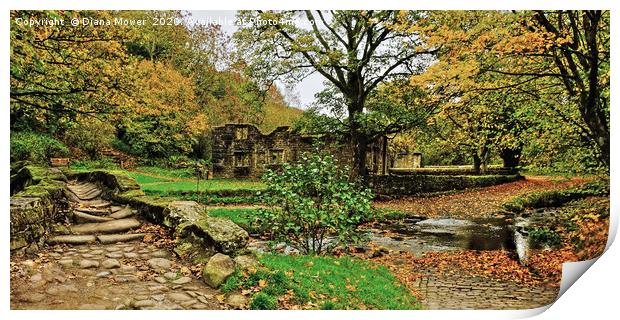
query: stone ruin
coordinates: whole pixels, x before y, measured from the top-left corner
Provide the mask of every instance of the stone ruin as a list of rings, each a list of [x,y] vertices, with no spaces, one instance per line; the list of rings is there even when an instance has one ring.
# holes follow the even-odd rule
[[[391,162],[391,168],[422,168],[422,153],[397,153],[393,158]]]
[[[213,176],[217,178],[258,178],[269,169],[274,169],[285,163],[295,163],[304,152],[311,152],[315,143],[321,141],[327,151],[334,154],[339,163],[351,166],[353,157],[353,150],[350,145],[338,141],[334,138],[326,136],[310,136],[299,134],[287,126],[282,126],[267,134],[262,133],[257,127],[251,124],[227,124],[213,129],[212,159],[213,163]],[[369,144],[366,157],[367,171],[372,174],[379,175],[387,174],[391,164],[388,148],[388,137],[380,137]],[[403,165],[405,160],[401,160],[398,164]]]

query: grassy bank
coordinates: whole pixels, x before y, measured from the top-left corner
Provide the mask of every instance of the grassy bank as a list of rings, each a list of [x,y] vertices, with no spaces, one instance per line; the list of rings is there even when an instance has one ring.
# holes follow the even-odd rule
[[[530,193],[516,197],[506,202],[502,206],[503,209],[516,213],[520,213],[529,209],[533,209],[551,207],[557,207],[574,200],[578,200],[594,196],[603,196],[609,194],[609,183],[604,181],[594,181],[583,185],[562,190],[554,190]]]
[[[216,209],[212,209],[208,210],[209,216],[216,217],[224,217],[229,219],[246,230],[250,232],[254,230],[253,224],[256,214],[257,209],[237,208],[220,208]]]
[[[191,200],[206,204],[222,204],[253,203],[257,201],[256,196],[257,191],[264,189],[264,185],[260,180],[240,179],[214,179],[197,181],[191,168],[184,169],[164,168],[152,166],[143,166],[130,170],[119,169],[114,163],[107,161],[80,161],[72,164],[71,169],[76,172],[83,172],[95,169],[103,169],[123,172],[135,179],[145,193],[152,196],[163,197],[173,197],[182,200]]]
[[[419,309],[416,299],[385,267],[350,257],[311,256],[299,255],[290,256],[266,254],[258,257],[264,267],[244,273],[236,273],[227,280],[221,289],[226,292],[237,290],[249,290],[251,294],[250,307],[254,309],[274,309],[278,308],[295,309]]]

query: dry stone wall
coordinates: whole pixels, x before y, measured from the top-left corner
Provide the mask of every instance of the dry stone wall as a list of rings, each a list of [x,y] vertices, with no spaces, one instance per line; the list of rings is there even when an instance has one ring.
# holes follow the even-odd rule
[[[45,241],[45,237],[50,234],[55,223],[64,219],[68,204],[65,185],[67,179],[60,169],[35,166],[26,162],[11,166],[11,191],[12,195],[10,201],[10,251],[23,251],[36,252]]]
[[[447,175],[412,175],[398,176],[394,175],[374,176],[369,176],[367,181],[369,186],[379,198],[396,198],[406,196],[411,196],[420,195],[428,193],[484,187],[513,181],[524,178],[519,175],[486,175],[482,176],[462,175],[455,176]]]

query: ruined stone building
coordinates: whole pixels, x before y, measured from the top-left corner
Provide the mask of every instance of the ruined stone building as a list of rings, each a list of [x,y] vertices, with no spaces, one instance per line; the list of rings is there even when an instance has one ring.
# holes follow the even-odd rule
[[[244,177],[259,178],[266,170],[279,167],[282,163],[295,163],[304,152],[309,152],[313,150],[313,144],[319,139],[323,142],[326,150],[334,155],[340,164],[351,165],[353,157],[353,149],[349,146],[338,142],[327,137],[316,137],[300,135],[287,126],[279,127],[269,134],[264,134],[252,124],[227,124],[213,129],[212,159],[213,165],[213,176],[223,178]],[[388,168],[387,163],[387,139],[383,137],[369,144],[367,155],[367,167],[369,172],[373,174],[385,174]]]
[[[393,155],[390,159],[390,168],[422,168],[422,153],[415,153],[400,153]]]

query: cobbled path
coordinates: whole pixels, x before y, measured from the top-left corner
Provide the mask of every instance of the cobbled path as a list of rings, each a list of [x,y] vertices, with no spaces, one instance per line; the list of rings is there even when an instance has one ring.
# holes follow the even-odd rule
[[[220,309],[225,308],[215,296],[220,292],[210,288],[199,279],[193,276],[191,270],[170,251],[142,241],[146,234],[133,232],[136,228],[147,223],[136,217],[137,210],[127,206],[120,206],[100,198],[102,191],[95,184],[82,182],[70,182],[67,186],[71,193],[72,220],[66,228],[70,231],[65,234],[54,235],[48,242],[51,246],[39,252],[36,258],[11,256],[11,309]]]
[[[72,246],[55,246],[46,251],[39,253],[39,257],[33,260],[12,261],[12,268],[22,271],[11,272],[11,309],[220,309],[224,307],[215,297],[219,292],[206,286],[203,282],[192,276],[190,270],[173,257],[170,252],[142,242],[134,241],[109,245],[99,244]]]
[[[429,275],[417,279],[414,283],[421,295],[424,308],[433,310],[442,309],[454,309],[458,310],[469,309],[493,309],[497,310],[516,309],[527,309],[538,308],[552,303],[557,297],[559,288],[547,286],[527,286],[514,283],[474,277],[466,277],[439,275]]]

